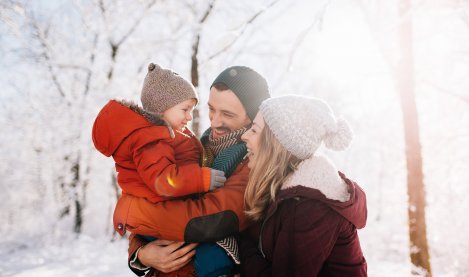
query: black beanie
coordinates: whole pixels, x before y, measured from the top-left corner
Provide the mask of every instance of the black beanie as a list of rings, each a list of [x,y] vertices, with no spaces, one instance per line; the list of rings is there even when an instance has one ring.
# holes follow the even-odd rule
[[[211,85],[211,89],[216,83],[223,83],[237,96],[244,107],[250,119],[253,120],[259,109],[260,104],[266,99],[270,97],[268,85],[265,79],[258,73],[249,67],[241,66],[232,66],[221,72]]]

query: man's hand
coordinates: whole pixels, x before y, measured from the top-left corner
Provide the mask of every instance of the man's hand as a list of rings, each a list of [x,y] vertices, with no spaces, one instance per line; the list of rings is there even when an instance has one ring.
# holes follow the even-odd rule
[[[189,244],[179,249],[184,243],[159,239],[147,244],[140,249],[138,253],[138,259],[143,265],[154,268],[159,271],[166,273],[178,270],[190,262],[195,253],[196,243]]]

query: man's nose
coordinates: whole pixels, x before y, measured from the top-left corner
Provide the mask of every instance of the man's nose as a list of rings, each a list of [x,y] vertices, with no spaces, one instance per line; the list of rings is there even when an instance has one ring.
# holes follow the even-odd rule
[[[214,128],[216,128],[222,126],[220,118],[218,114],[214,113],[211,117],[210,119],[211,123],[211,127]]]

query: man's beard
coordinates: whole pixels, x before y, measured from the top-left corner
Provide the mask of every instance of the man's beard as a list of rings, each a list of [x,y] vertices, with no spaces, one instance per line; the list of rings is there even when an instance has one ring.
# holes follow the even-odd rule
[[[223,127],[212,128],[218,132],[226,132],[226,134],[227,134],[233,131],[227,127],[221,126]]]

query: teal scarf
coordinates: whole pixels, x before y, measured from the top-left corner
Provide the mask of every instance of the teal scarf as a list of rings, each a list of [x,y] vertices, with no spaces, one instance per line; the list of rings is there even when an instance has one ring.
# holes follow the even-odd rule
[[[224,171],[227,178],[232,174],[238,165],[243,159],[247,152],[246,144],[239,139],[234,143],[226,144],[224,148],[218,151],[218,154],[215,154],[213,161],[209,167],[219,170]],[[210,145],[211,141],[210,138],[211,128],[209,128],[202,134],[201,141],[206,151],[210,151]],[[247,130],[244,128],[233,132],[240,132],[239,137]],[[230,137],[231,133],[217,140],[222,140],[226,137]]]

